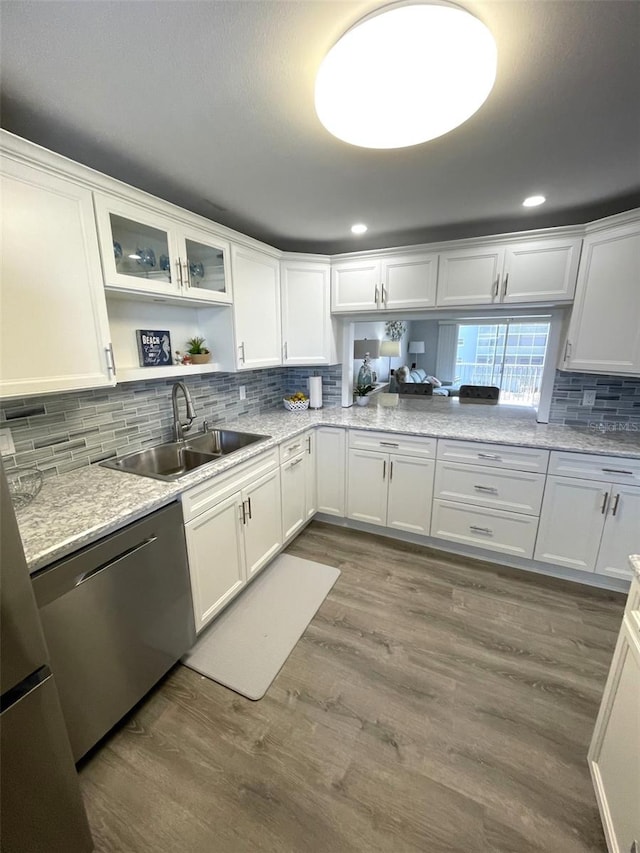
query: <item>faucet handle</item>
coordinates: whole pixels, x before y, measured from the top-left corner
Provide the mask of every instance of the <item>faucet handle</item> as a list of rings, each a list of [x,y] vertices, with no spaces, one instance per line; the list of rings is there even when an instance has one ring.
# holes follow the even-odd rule
[[[203,420],[202,428],[202,432],[205,433],[208,431],[209,427],[208,421],[206,420],[207,419]]]

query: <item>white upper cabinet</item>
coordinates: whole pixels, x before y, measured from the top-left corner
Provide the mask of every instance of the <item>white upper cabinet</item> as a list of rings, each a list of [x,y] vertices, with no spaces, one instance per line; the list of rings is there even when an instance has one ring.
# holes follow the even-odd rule
[[[441,253],[438,280],[437,303],[440,307],[491,304],[499,298],[500,277],[504,263],[504,249],[500,247],[479,247],[471,249],[462,249]]]
[[[585,239],[580,266],[576,295],[565,352],[565,369],[595,373],[640,375],[640,219],[638,221],[589,234]]]
[[[321,365],[335,363],[336,358],[330,310],[330,265],[328,261],[322,262],[287,259],[281,262],[280,270],[281,280],[282,347],[282,363],[287,366],[304,365]]]
[[[96,193],[94,198],[105,285],[108,289],[170,298],[188,302],[211,303],[231,303],[231,294],[227,273],[229,245],[201,228],[187,226],[163,214],[119,198]]]
[[[70,181],[5,156],[0,165],[0,187],[2,196],[0,351],[0,397],[14,397],[115,385],[107,312],[90,191]]]
[[[435,307],[438,259],[437,253],[408,253],[404,255],[392,255],[380,258],[363,258],[352,260],[338,261],[332,264],[332,312],[350,312],[423,308]]]
[[[574,294],[582,239],[570,237],[524,241],[441,252],[437,303],[439,307],[500,304],[571,301]]]
[[[235,325],[236,369],[241,370],[281,365],[280,283],[279,260],[267,254],[233,244],[231,253],[234,287],[234,304],[233,308]]]

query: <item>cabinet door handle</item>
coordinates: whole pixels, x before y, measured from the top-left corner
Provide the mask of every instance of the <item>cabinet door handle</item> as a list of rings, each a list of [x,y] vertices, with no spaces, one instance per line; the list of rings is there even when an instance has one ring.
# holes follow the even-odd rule
[[[498,494],[498,488],[494,487],[482,485],[474,485],[474,489],[478,491],[494,494]]]
[[[500,280],[500,274],[498,273],[493,287],[492,298],[497,298],[499,292]]]
[[[383,460],[383,472],[382,476],[383,480],[385,479],[386,475],[386,460]]]
[[[609,496],[609,492],[607,490],[604,494],[603,499],[601,506],[601,514],[605,514],[606,513],[606,509]]]
[[[615,516],[617,511],[620,499],[620,493],[616,493],[613,504],[612,512],[612,516]]]
[[[571,341],[568,338],[565,345],[564,357],[563,361],[564,359],[565,362],[570,360],[571,355],[572,345]]]
[[[493,535],[493,531],[490,528],[477,526],[475,525],[469,525],[469,529],[474,532],[481,533],[488,535]]]
[[[239,519],[242,524],[246,524],[246,518],[245,503],[246,502],[242,501],[241,505],[238,506],[239,512]]]
[[[391,483],[393,476],[393,469],[394,463],[392,460],[390,463],[390,469],[389,480]]]
[[[626,470],[620,469],[602,468],[601,470],[606,473],[610,473],[628,475],[633,476],[634,472]]]
[[[384,284],[381,284],[382,301],[385,308],[387,307],[387,296]]]
[[[288,356],[288,345],[286,340],[283,345],[283,361],[287,362]]]
[[[252,518],[251,499],[252,498],[248,497],[247,501],[248,513],[248,517],[250,521]]]
[[[245,346],[244,342],[240,342],[242,343],[238,346],[238,348],[241,352],[242,353],[239,355],[239,359],[244,365],[245,361]]]
[[[379,297],[379,291],[377,283],[375,286],[374,297],[374,303],[376,307],[378,307]]]
[[[190,288],[191,286],[189,267],[188,261],[182,263],[184,271],[184,281],[186,282],[185,287]]]
[[[116,368],[114,356],[113,351],[113,346],[111,341],[105,349],[107,364],[108,375],[113,374],[114,379],[116,376]]]
[[[510,273],[506,273],[503,286],[503,299],[506,297],[507,293],[509,274]]]
[[[390,442],[380,441],[379,443],[381,447],[382,446],[395,448],[399,448],[399,444]]]
[[[176,259],[177,274],[177,278],[180,288],[183,288],[184,286],[182,275],[182,266],[179,258],[177,261]]]
[[[311,443],[311,436],[308,436],[307,439],[307,452],[310,456],[312,452]]]
[[[492,454],[482,453],[478,452],[478,458],[495,460],[496,461],[502,461],[501,457],[500,456],[496,454]]]

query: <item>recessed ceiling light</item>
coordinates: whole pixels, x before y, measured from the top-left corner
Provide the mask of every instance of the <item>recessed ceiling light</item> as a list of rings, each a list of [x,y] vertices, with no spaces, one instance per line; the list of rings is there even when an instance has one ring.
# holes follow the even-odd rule
[[[358,146],[383,149],[408,147],[439,137],[461,124],[476,112],[489,95],[495,81],[497,62],[497,49],[492,34],[484,24],[465,10],[446,2],[419,2],[393,5],[374,12],[364,18],[342,36],[322,61],[316,78],[315,103],[319,119],[332,134],[345,141]]]
[[[352,233],[357,235],[365,233],[368,229],[368,225],[361,223],[357,223],[359,224],[354,224],[351,228]]]
[[[545,196],[541,195],[535,195],[526,198],[523,202],[523,206],[528,207],[534,207],[543,204],[546,200]]]

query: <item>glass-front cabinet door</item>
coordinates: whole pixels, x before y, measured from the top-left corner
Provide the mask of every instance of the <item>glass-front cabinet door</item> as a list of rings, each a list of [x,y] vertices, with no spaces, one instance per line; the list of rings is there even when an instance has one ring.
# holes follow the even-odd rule
[[[171,223],[162,217],[124,201],[96,194],[94,198],[105,282],[105,287],[176,296],[181,296],[179,259],[174,249],[175,237],[171,229]]]
[[[95,193],[94,197],[105,284],[108,289],[133,291],[139,294],[165,295],[187,302],[212,303],[231,303],[227,259],[230,245],[209,235],[206,231],[187,228],[181,223],[125,201]]]
[[[181,280],[188,296],[193,299],[229,304],[232,300],[229,283],[230,279],[228,272],[228,258],[229,246],[224,241],[212,240],[205,232],[191,231],[182,231],[178,247],[181,260]]]

